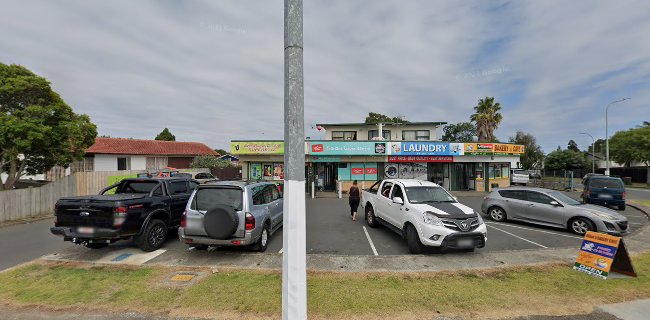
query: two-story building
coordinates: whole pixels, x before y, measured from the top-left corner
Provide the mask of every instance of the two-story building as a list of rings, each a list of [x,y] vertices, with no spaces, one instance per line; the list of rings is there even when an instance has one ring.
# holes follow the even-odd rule
[[[318,191],[335,191],[341,181],[343,190],[347,190],[352,181],[357,180],[360,185],[367,187],[379,179],[392,178],[421,179],[435,182],[450,190],[470,190],[485,191],[496,185],[503,187],[510,185],[510,168],[519,168],[520,156],[525,148],[520,145],[493,143],[461,143],[440,141],[438,137],[439,130],[445,122],[419,122],[402,124],[385,124],[381,125],[353,123],[343,124],[321,124],[317,126],[325,131],[325,140],[305,140],[305,173],[308,187],[313,183]],[[244,179],[281,181],[283,177],[284,141],[239,141],[231,141],[231,153],[239,157]]]

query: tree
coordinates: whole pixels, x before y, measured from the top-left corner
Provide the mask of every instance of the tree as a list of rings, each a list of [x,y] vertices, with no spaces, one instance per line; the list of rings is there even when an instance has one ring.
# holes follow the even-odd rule
[[[568,143],[568,145],[567,149],[570,150],[578,152],[580,152],[580,151],[577,144],[574,140],[571,139]]]
[[[227,154],[230,152],[225,151],[227,150],[221,149],[215,149],[214,148],[215,152],[220,153],[218,154],[222,156]]]
[[[612,159],[619,163],[625,164],[625,166],[629,166],[634,160],[645,164],[647,168],[647,182],[650,186],[650,126],[642,126],[624,131],[620,131],[614,134],[610,140],[610,154]]]
[[[155,137],[155,140],[168,141],[176,141],[176,139],[174,135],[170,132],[168,128],[164,128],[164,130]]]
[[[71,163],[82,158],[85,150],[94,143],[97,133],[97,129],[88,116],[76,114],[51,87],[49,82],[44,78],[36,75],[25,67],[18,65],[7,65],[0,63],[0,171],[6,173],[8,177],[4,183],[0,183],[0,190],[12,189],[16,181],[26,174],[44,173],[56,165],[67,167]]]
[[[581,169],[589,166],[583,154],[572,150],[556,150],[547,155],[545,161],[545,168],[552,170],[566,170]]]
[[[223,168],[232,166],[232,162],[228,160],[219,159],[218,157],[214,156],[196,156],[190,166],[192,168],[205,168],[210,169],[219,168]]]
[[[536,142],[536,138],[532,134],[526,133],[522,131],[517,131],[515,137],[510,137],[509,142],[515,144],[524,145],[525,149],[524,153],[521,157],[520,160],[523,168],[528,170],[541,168],[544,160],[544,154],[540,146]]]
[[[476,132],[473,124],[469,122],[462,122],[457,124],[449,124],[444,127],[443,132],[442,141],[459,142],[474,142],[474,136]]]
[[[491,142],[495,141],[494,130],[497,129],[503,119],[502,115],[499,111],[501,110],[500,103],[494,101],[494,97],[488,97],[479,100],[477,106],[474,107],[475,113],[470,116],[470,120],[475,124],[476,134],[480,142]]]
[[[606,143],[605,139],[596,139],[594,143],[593,142],[594,147],[592,148],[591,144],[588,149],[588,151],[594,153],[592,152],[599,153],[604,153],[605,149],[605,145]],[[595,151],[593,150],[595,147]]]
[[[365,124],[391,123],[409,123],[409,121],[405,120],[400,117],[391,117],[378,113],[376,113],[370,112],[366,118],[365,120]]]

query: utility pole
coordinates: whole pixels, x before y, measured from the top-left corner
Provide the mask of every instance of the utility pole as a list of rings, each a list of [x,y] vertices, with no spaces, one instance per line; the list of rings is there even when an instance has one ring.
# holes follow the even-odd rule
[[[300,320],[307,319],[306,255],[305,178],[304,104],[303,61],[303,5],[302,0],[284,0],[284,48],[285,67],[284,108],[285,124],[284,131],[285,151],[284,160],[286,172],[284,178],[283,239],[282,298],[282,314],[283,320]]]
[[[595,173],[595,141],[594,137],[590,134],[585,132],[583,132],[579,134],[581,134],[588,135],[592,140],[592,173]]]
[[[627,100],[631,99],[629,98],[624,98],[619,100],[613,101],[608,104],[606,108],[605,116],[606,124],[605,128],[606,130],[606,166],[605,175],[609,176],[610,174],[610,168],[609,149],[609,145],[608,124],[608,110],[611,105]]]

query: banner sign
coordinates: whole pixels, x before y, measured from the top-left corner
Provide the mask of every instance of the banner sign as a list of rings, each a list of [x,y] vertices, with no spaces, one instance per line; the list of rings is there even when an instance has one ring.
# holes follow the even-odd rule
[[[443,162],[453,162],[453,156],[388,156],[388,162],[434,162],[438,163]]]
[[[519,155],[524,153],[524,146],[522,145],[505,144],[497,143],[464,143],[464,153],[467,155]]]
[[[601,233],[593,232],[590,231],[586,233],[573,269],[604,279],[608,277],[611,272],[620,273],[636,277],[636,274],[633,268],[627,251],[623,242],[622,238]]]
[[[231,154],[237,154],[241,155],[252,154],[263,154],[280,155],[284,154],[284,141],[270,142],[264,142],[246,141],[244,142],[231,142]]]
[[[420,142],[392,142],[391,145],[390,155],[400,155],[423,156],[443,156],[464,155],[463,143],[433,142],[422,141]]]
[[[307,143],[307,152],[311,155],[318,155],[316,156],[325,155],[385,155],[387,152],[387,142],[376,142],[370,141],[366,142],[348,141],[311,141]]]

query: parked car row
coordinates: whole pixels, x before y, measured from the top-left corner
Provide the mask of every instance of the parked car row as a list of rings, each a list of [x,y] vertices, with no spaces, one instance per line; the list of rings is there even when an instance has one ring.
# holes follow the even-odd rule
[[[196,180],[180,175],[175,177],[126,179],[105,189],[98,195],[60,198],[56,203],[55,220],[51,233],[92,249],[102,248],[119,240],[132,239],[139,248],[145,251],[155,251],[163,245],[170,231],[177,228],[180,241],[198,250],[214,246],[239,246],[262,252],[267,249],[269,239],[283,224],[283,197],[276,185],[270,182],[215,181],[201,184]],[[373,228],[382,225],[405,238],[410,253],[421,253],[426,247],[451,248],[469,251],[484,247],[487,241],[487,229],[481,214],[460,203],[441,186],[431,182],[408,179],[388,179],[377,181],[372,187],[361,192],[361,205],[364,210],[366,223]],[[589,230],[623,235],[628,229],[627,218],[611,209],[589,203],[624,206],[625,193],[621,179],[602,176],[590,176],[585,182],[584,203],[573,199],[562,192],[540,188],[514,187],[494,190],[483,199],[481,212],[497,222],[511,220],[567,229],[582,236]]]

